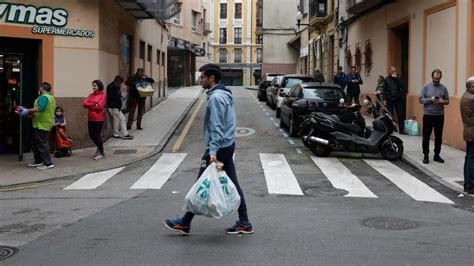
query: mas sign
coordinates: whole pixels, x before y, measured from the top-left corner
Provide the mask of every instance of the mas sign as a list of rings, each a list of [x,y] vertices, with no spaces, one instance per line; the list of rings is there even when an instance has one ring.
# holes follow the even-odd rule
[[[57,35],[69,36],[86,37],[92,38],[95,32],[87,30],[67,29],[63,28],[68,22],[68,14],[67,10],[60,8],[53,9],[53,8],[43,6],[39,7],[28,5],[8,3],[0,2],[0,20],[10,23],[35,25],[32,30],[33,33]]]

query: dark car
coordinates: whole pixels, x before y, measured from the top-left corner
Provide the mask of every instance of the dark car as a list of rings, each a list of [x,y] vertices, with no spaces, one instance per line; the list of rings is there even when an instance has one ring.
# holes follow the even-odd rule
[[[258,99],[261,101],[266,101],[266,90],[269,85],[274,78],[275,77],[284,74],[272,73],[266,73],[262,78],[262,79],[258,86]]]
[[[284,76],[285,75],[280,75],[275,77],[267,88],[266,91],[266,104],[272,108],[273,109],[274,109],[275,103],[272,99],[272,89],[280,84],[282,79]]]
[[[288,74],[275,81],[274,83],[267,88],[267,103],[272,109],[276,110],[276,117],[279,118],[280,116],[280,109],[283,99],[280,95],[281,92],[288,93],[289,91],[294,85],[302,83],[314,82],[315,81],[313,77],[308,75],[292,74]]]
[[[337,114],[344,108],[339,101],[342,97],[347,103],[347,97],[344,91],[337,85],[329,83],[315,83],[306,83],[298,84],[292,87],[288,94],[283,94],[285,97],[282,103],[281,110],[281,115],[280,126],[283,128],[288,128],[291,136],[296,136],[299,130],[300,126],[306,115],[312,112],[321,112],[329,114]]]

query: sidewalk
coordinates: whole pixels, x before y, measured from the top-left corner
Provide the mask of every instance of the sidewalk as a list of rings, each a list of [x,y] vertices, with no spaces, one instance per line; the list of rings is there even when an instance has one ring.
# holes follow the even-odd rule
[[[442,143],[441,152],[441,156],[445,161],[445,163],[440,163],[433,161],[434,140],[430,140],[430,160],[429,164],[422,164],[423,157],[422,148],[422,136],[409,136],[396,133],[394,134],[404,141],[404,154],[402,160],[430,176],[439,182],[455,190],[462,192],[464,179],[463,172],[465,152],[461,150],[456,149]],[[373,117],[364,115],[367,125],[372,126]]]
[[[106,156],[105,160],[96,161],[92,160],[96,147],[83,149],[73,150],[73,155],[70,157],[58,158],[52,158],[55,165],[54,169],[43,170],[27,167],[27,164],[31,162],[33,157],[32,153],[25,154],[23,162],[19,162],[17,155],[4,155],[0,156],[0,187],[11,186],[22,184],[43,181],[63,177],[110,169],[126,164],[128,164],[153,155],[161,151],[183,119],[201,94],[202,88],[199,86],[195,86],[178,89],[165,100],[144,114],[142,123],[144,130],[138,130],[134,129],[130,130],[130,134],[134,136],[133,140],[110,139],[104,143]]]

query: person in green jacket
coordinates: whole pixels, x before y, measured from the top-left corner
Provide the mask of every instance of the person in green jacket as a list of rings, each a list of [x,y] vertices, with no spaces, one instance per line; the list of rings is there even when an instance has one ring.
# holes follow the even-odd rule
[[[25,117],[32,117],[33,130],[32,137],[32,150],[34,154],[34,162],[27,165],[30,167],[35,167],[41,170],[53,168],[54,164],[52,163],[48,141],[49,137],[49,133],[54,124],[54,117],[56,105],[55,99],[51,94],[51,84],[44,82],[40,85],[39,92],[40,96],[35,100],[33,108],[29,109],[20,106],[18,109],[19,115]]]

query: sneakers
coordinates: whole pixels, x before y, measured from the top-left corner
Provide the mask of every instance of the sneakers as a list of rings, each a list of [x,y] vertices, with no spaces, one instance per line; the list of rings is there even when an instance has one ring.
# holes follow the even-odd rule
[[[122,139],[129,139],[130,140],[134,138],[134,137],[130,135],[125,135],[127,136],[123,136]]]
[[[114,135],[112,137],[116,139],[120,139],[122,137]]]
[[[43,163],[42,162],[38,163],[35,162],[28,164],[28,167],[38,167],[43,165]]]
[[[226,229],[225,230],[226,234],[236,235],[239,234],[253,234],[254,232],[251,223],[242,223],[239,221],[237,221],[233,226]]]
[[[164,222],[165,226],[171,230],[178,232],[184,235],[188,235],[190,231],[190,225],[186,225],[182,222],[182,218],[178,218],[174,220],[166,219]]]
[[[94,157],[94,160],[97,160],[95,161],[105,159],[105,154],[100,154],[100,153]]]
[[[435,161],[439,162],[440,163],[444,163],[444,161],[439,155],[435,155],[433,159]]]
[[[54,164],[46,165],[43,164],[39,166],[36,168],[39,170],[44,170],[54,168]]]

